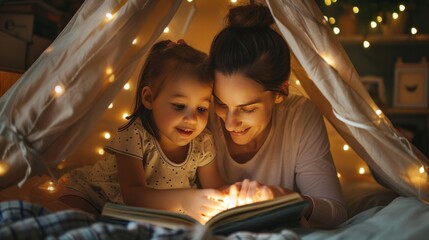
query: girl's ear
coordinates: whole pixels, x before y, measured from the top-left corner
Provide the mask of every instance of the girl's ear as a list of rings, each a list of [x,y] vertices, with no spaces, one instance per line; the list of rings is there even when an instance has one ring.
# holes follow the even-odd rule
[[[277,104],[281,103],[282,102],[283,102],[285,96],[284,95],[279,93],[275,93],[275,97],[274,102]]]
[[[142,90],[141,94],[142,102],[143,105],[146,109],[151,110],[152,110],[152,106],[153,100],[151,89],[149,86],[145,86]]]

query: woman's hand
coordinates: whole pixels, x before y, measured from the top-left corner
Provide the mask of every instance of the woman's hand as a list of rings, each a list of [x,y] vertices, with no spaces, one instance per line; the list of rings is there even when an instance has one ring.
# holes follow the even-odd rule
[[[204,224],[212,217],[218,213],[226,209],[226,208],[223,202],[225,195],[219,191],[214,189],[192,189],[182,195],[182,209],[185,213],[189,215],[201,223]]]
[[[280,187],[265,185],[263,185],[256,181],[252,181],[248,179],[246,179],[241,182],[236,183],[227,188],[225,192],[228,196],[228,208],[230,208],[247,204],[257,202],[273,199],[273,198],[284,195],[291,192],[291,191],[284,189]]]

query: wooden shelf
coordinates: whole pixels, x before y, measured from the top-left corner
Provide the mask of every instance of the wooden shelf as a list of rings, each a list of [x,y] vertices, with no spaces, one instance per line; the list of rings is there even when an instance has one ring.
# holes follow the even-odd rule
[[[379,35],[369,36],[365,38],[365,37],[361,35],[349,36],[338,36],[338,38],[342,44],[361,44],[364,40],[368,40],[371,44],[388,43],[404,43],[408,42],[412,43],[419,42],[429,42],[429,34],[406,35],[405,35],[395,35],[391,36]]]
[[[429,108],[383,108],[382,111],[386,114],[410,114],[429,115]]]

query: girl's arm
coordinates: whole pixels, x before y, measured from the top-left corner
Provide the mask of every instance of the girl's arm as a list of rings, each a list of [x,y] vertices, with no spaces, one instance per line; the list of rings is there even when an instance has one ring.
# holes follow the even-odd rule
[[[225,185],[225,182],[220,175],[219,171],[218,170],[216,160],[213,160],[212,162],[204,166],[197,169],[198,177],[203,188],[219,188]]]
[[[149,188],[145,186],[145,172],[141,160],[131,157],[116,153],[118,173],[118,178],[123,198],[125,204],[130,205],[163,210],[167,210],[177,212],[184,212],[191,216],[203,224],[213,215],[225,209],[222,203],[215,199],[223,199],[223,194],[215,189],[174,189],[162,190]]]

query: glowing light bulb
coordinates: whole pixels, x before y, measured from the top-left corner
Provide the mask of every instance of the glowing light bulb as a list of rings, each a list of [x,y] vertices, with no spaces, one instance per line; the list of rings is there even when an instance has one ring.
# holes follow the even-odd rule
[[[138,41],[137,42],[137,38],[135,38],[132,42],[133,45],[136,45]]]
[[[126,83],[123,88],[126,90],[129,90],[130,88],[130,84],[128,83]]]
[[[110,103],[108,107],[109,109],[113,108],[113,103]]]
[[[369,41],[365,40],[363,43],[363,47],[366,48],[370,47],[370,45]]]
[[[326,16],[324,16],[325,21],[328,21],[328,17]]]
[[[105,140],[106,139],[110,139],[111,138],[111,134],[109,132],[105,132],[104,135]]]
[[[375,21],[371,21],[370,25],[372,29],[373,28],[376,28],[377,27],[377,23]]]
[[[421,166],[419,170],[419,173],[422,174],[425,172],[424,166]]]
[[[57,96],[58,96],[64,93],[64,88],[60,85],[56,85],[54,89],[55,92]]]
[[[394,19],[398,19],[399,16],[398,13],[394,12],[393,14],[392,12],[392,18]]]
[[[333,30],[334,34],[338,35],[340,33],[340,29],[338,27],[334,27]]]
[[[299,80],[296,80],[295,83],[297,85],[301,85]]]
[[[335,24],[336,21],[334,17],[329,17],[329,19],[328,20],[330,24]]]
[[[399,9],[402,13],[405,9],[405,6],[402,4],[399,5]]]
[[[321,55],[322,57],[325,61],[326,62],[331,66],[333,66],[334,62],[333,58],[329,55],[322,55],[324,54]]]
[[[98,151],[97,151],[99,155],[104,155],[105,152],[103,148],[99,148]]]
[[[166,27],[163,31],[164,33],[168,33],[170,31],[169,28],[170,27]]]
[[[357,14],[358,12],[359,14],[360,9],[356,6],[355,5],[352,9],[353,13]]]
[[[129,115],[128,113],[123,113],[122,118],[126,120]]]
[[[108,74],[108,75],[113,73],[113,69],[109,67],[105,69],[107,70],[106,71],[105,70],[106,74]]]
[[[113,14],[111,13],[106,13],[105,15],[107,20],[111,20],[113,18]]]
[[[0,162],[0,176],[4,175],[7,171],[8,171],[9,167],[5,162]]]
[[[384,19],[380,16],[377,16],[376,19],[378,23],[381,23],[383,20]]]
[[[410,32],[412,32],[410,33],[414,35],[417,34],[418,30],[416,29],[418,28],[412,27]]]
[[[343,146],[343,150],[346,151],[348,151],[350,149],[349,145],[345,144]]]
[[[231,3],[237,3],[237,0],[230,0]]]
[[[365,174],[365,169],[362,167],[360,167],[359,170],[359,174],[361,175]]]
[[[341,175],[338,171],[337,174],[337,178],[341,178]]]
[[[194,0],[187,0],[188,2],[192,2]]]
[[[379,116],[383,115],[382,114],[382,111],[379,109],[378,109],[374,112]]]
[[[324,2],[326,6],[330,6],[332,4],[331,0],[325,0]]]
[[[48,184],[47,189],[46,187],[47,191],[52,192],[54,192],[56,189],[55,185],[51,180]]]
[[[64,163],[60,163],[57,165],[57,169],[61,170],[64,169],[64,165],[66,165]]]

